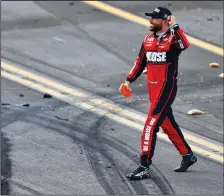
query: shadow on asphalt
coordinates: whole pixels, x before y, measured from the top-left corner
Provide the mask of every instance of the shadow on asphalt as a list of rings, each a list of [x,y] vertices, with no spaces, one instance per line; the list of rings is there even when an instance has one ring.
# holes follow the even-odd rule
[[[11,145],[9,139],[5,137],[4,133],[1,132],[1,195],[9,195],[10,188],[9,183],[7,179],[10,179],[11,177],[11,161],[9,157],[9,153],[11,149]]]

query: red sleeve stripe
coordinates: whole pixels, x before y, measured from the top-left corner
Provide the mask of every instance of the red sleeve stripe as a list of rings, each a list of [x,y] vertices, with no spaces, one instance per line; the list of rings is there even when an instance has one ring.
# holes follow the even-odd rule
[[[183,32],[183,30],[179,28],[177,31],[178,34],[185,48],[187,48],[191,45],[190,44]]]
[[[141,56],[140,59],[138,59],[140,61],[138,62],[138,70],[135,73],[134,75],[133,78],[135,78],[135,76],[138,74],[139,70],[141,69],[141,64],[142,64],[142,61],[144,57],[144,48],[142,50]],[[144,47],[144,46],[143,46]]]
[[[133,79],[137,74],[141,67],[141,65],[144,55],[144,46],[142,46],[140,54],[141,55],[137,57],[136,62],[134,68],[132,68],[132,70],[130,74],[128,75],[128,79],[129,78]]]
[[[142,61],[144,57],[144,43],[149,36],[150,35],[146,35],[142,43],[142,44],[138,57],[137,56],[135,64],[134,66],[130,72],[127,77],[131,79],[132,79],[136,76],[139,71],[141,67]]]

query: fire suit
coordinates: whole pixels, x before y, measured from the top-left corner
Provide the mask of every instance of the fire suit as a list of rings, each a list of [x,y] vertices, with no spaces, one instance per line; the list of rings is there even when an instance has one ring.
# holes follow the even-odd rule
[[[181,52],[189,47],[190,45],[182,29],[176,24],[173,29],[169,29],[159,40],[157,35],[154,33],[146,35],[142,43],[139,54],[133,67],[127,77],[127,81],[134,82],[141,74],[146,66],[147,70],[147,82],[150,104],[148,115],[141,137],[141,149],[140,160],[141,164],[147,166],[151,164],[157,138],[157,134],[160,126],[175,146],[181,155],[191,152],[191,148],[187,143],[179,127],[174,118],[171,106],[175,98],[177,90],[177,79],[176,79],[178,72],[178,59]]]

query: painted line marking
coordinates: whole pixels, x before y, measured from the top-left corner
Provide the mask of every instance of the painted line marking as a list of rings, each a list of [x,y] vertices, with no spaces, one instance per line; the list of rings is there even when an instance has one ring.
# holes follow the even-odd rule
[[[77,100],[78,97],[71,94],[66,95],[60,94],[62,93],[52,89],[50,89],[55,86],[51,86],[51,88],[46,87],[36,83],[34,82],[39,82],[44,84],[42,85],[57,84],[58,87],[60,85],[55,82],[53,82],[49,79],[43,80],[43,78],[27,71],[22,72],[24,70],[20,69],[19,68],[21,76],[16,75],[18,70],[16,69],[19,69],[15,67],[14,73],[8,73],[2,70],[1,72],[2,76],[3,77],[33,89],[43,93],[48,93],[57,98],[74,106],[79,107],[83,109],[85,109],[102,116],[102,115],[107,117],[117,122],[126,126],[128,126],[142,132],[143,126],[144,125],[142,125],[119,115],[111,113],[110,112],[110,108],[106,108],[109,109],[109,110],[101,109],[98,107],[94,105],[89,105],[91,104],[88,99],[86,102],[83,100]],[[192,149],[196,152],[217,161],[223,163],[223,155],[220,155],[220,151],[221,151],[220,146],[218,146],[214,144],[209,142],[209,145],[213,145],[212,148],[209,146],[204,145],[203,140],[201,140],[202,143],[208,150],[203,149],[199,147],[191,144]],[[158,132],[158,137],[163,140],[170,142],[166,134]],[[7,65],[9,65],[2,62],[3,68],[7,70]],[[219,151],[217,153],[212,151],[214,147]],[[36,75],[35,80],[37,81],[33,81],[34,79],[32,76]],[[47,84],[42,81],[47,81],[51,83]],[[198,141],[194,141],[197,146]],[[30,74],[28,78],[27,76],[28,72]],[[87,96],[89,96],[87,94],[81,93]],[[64,90],[59,88],[59,91]],[[15,66],[11,66],[10,68],[14,67]],[[200,138],[196,139],[200,140]],[[188,139],[187,137],[184,138]]]
[[[85,102],[94,107],[100,106],[110,110],[114,112],[119,113],[119,115],[125,116],[141,122],[144,124],[146,120],[147,116],[142,114],[142,115],[136,113],[124,108],[118,106],[117,104],[109,103],[108,100],[99,98],[91,98],[91,96],[74,88],[70,88],[64,85],[58,83],[46,78],[35,74],[28,71],[26,71],[1,61],[1,65],[3,69],[22,75],[27,78],[31,78],[40,83],[51,87],[60,91],[65,92],[76,97],[79,98],[89,98]],[[221,153],[223,153],[224,151],[223,146],[214,144],[213,142],[209,142],[207,138],[202,139],[184,131],[183,132],[183,133],[186,139],[199,144],[203,146],[208,147]],[[80,100],[84,101],[84,99]]]
[[[82,1],[82,2],[94,7],[95,7],[106,12],[117,16],[127,20],[147,27],[149,26],[149,22],[148,20],[144,18],[133,14],[129,12],[123,10],[101,2],[97,1]],[[203,49],[221,56],[223,56],[223,48],[219,47],[191,36],[190,36],[186,34],[187,37],[190,43],[193,45]]]
[[[57,98],[62,101],[66,102],[74,106],[89,110],[99,115],[108,117],[108,118],[126,126],[128,125],[129,127],[134,128],[139,131],[142,131],[143,127],[143,126],[132,121],[126,119],[117,115],[110,113],[104,110],[99,109],[90,105],[86,103],[80,102],[76,102],[74,98],[70,97],[67,95],[62,95],[61,93],[51,89],[42,86],[26,79],[21,78],[10,73],[4,72],[6,71],[1,71],[1,73],[2,77],[10,80],[23,85],[37,91],[42,93],[46,93],[46,92],[51,94],[56,98]],[[218,155],[207,150],[202,149],[196,146],[191,144],[191,148],[196,152],[204,156],[219,162],[223,163],[223,156]],[[166,135],[162,133],[157,133],[158,137],[163,140],[170,142],[170,141]]]
[[[66,92],[78,97],[82,97],[84,98],[88,96],[83,93],[74,89],[69,88],[66,86],[61,84],[48,79],[44,77],[39,76],[35,74],[21,69],[6,63],[1,61],[1,67],[9,71],[16,72],[14,73],[19,74],[37,81],[41,82],[42,84],[46,84],[46,85],[54,87],[54,88],[62,90],[64,92]]]

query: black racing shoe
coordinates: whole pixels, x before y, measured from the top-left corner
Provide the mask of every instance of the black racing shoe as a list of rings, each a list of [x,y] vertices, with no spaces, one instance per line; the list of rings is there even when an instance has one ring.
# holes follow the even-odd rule
[[[127,174],[126,177],[132,180],[138,180],[150,178],[149,169],[149,167],[145,167],[141,165],[139,165],[139,167],[131,173]]]
[[[174,171],[177,172],[183,172],[187,171],[188,168],[197,162],[197,157],[192,153],[184,155],[183,154],[183,159],[179,167],[175,168]]]

